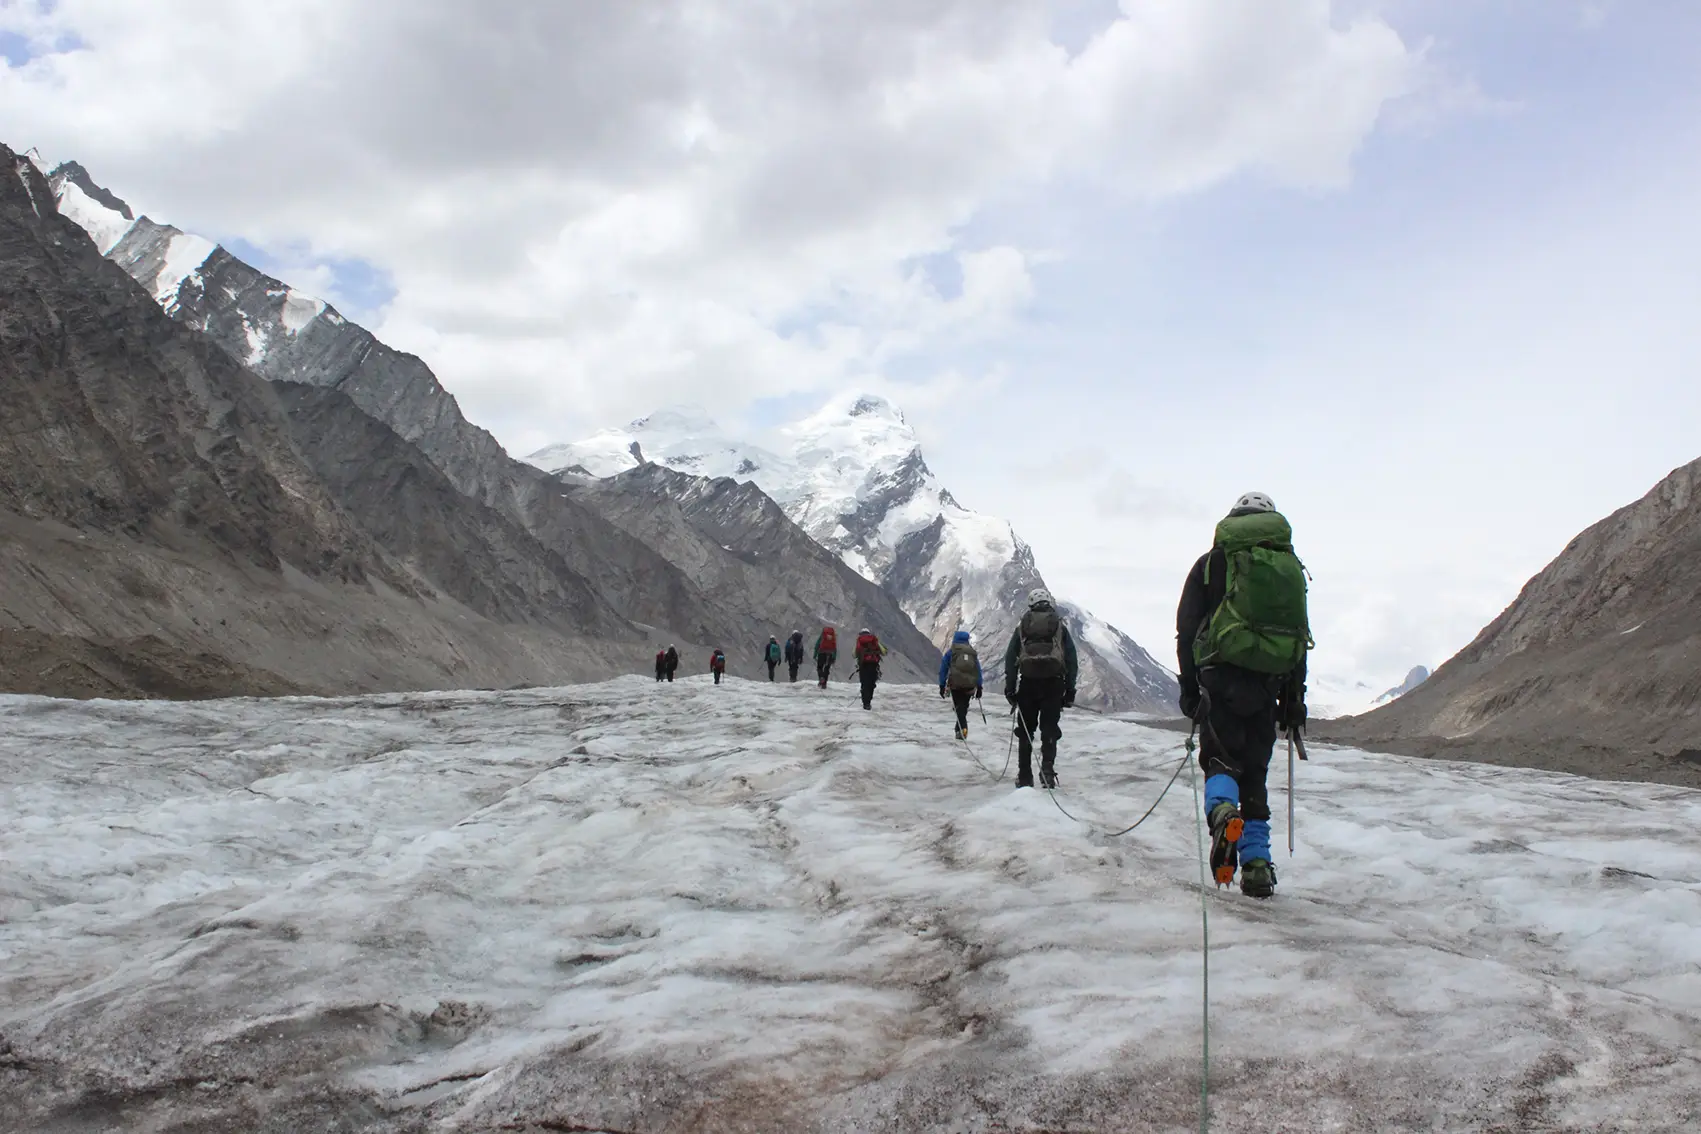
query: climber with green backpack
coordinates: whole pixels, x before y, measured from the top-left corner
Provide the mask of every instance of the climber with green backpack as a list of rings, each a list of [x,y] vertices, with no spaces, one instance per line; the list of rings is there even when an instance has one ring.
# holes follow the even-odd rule
[[[1278,728],[1296,738],[1305,725],[1306,657],[1312,645],[1307,614],[1307,576],[1293,549],[1291,526],[1264,493],[1245,494],[1217,526],[1212,549],[1196,562],[1185,583],[1177,613],[1178,653],[1182,712],[1201,727],[1200,761],[1207,778],[1205,808],[1212,836],[1211,865],[1220,886],[1232,882],[1238,865],[1243,893],[1260,898],[1272,896],[1276,882],[1270,847],[1270,816],[1266,780]]]

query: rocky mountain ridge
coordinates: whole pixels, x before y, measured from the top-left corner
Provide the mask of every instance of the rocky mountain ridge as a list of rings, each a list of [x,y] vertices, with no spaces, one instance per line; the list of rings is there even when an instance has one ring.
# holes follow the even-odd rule
[[[1586,529],[1524,587],[1514,602],[1469,644],[1417,688],[1366,716],[1332,724],[1330,736],[1418,753],[1526,764],[1617,778],[1655,779],[1701,786],[1701,557],[1701,464],[1700,460],[1674,470],[1645,496]]]
[[[688,567],[617,519],[632,509],[605,493],[576,493],[541,471],[509,458],[492,436],[467,421],[421,359],[392,350],[331,307],[258,271],[214,243],[134,214],[124,201],[93,182],[81,166],[68,162],[50,171],[52,198],[171,317],[203,334],[241,364],[278,384],[302,452],[390,553],[443,581],[442,589],[487,617],[626,641],[639,637],[727,647],[735,670],[784,624],[814,622],[838,610],[893,629],[904,675],[926,667],[911,626],[891,598],[872,586],[853,599],[844,591],[841,565],[830,556],[793,557],[784,578],[767,565],[745,563],[728,547],[697,534],[681,536],[698,554]],[[834,598],[819,612],[797,596],[815,592]],[[740,580],[743,586],[702,586],[707,578]],[[656,503],[651,488],[634,487],[635,495]]]
[[[0,147],[0,160],[16,175],[0,179],[0,411],[8,427],[0,436],[0,685],[14,691],[93,695],[254,693],[505,684],[587,675],[596,654],[605,668],[623,636],[637,650],[641,632],[602,602],[563,620],[601,644],[586,645],[547,626],[498,626],[448,595],[420,566],[390,552],[348,509],[295,445],[293,421],[273,386],[246,370],[205,336],[167,317],[150,294],[99,252],[85,232],[55,211],[52,187],[32,162]],[[589,594],[569,572],[558,585]]]

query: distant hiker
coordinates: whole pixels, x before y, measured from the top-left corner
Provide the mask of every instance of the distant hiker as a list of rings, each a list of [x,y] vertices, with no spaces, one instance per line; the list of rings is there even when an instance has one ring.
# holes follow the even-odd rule
[[[666,659],[667,651],[664,649],[658,649],[655,658],[655,678],[658,683],[664,680],[666,673]]]
[[[965,630],[958,630],[954,636],[952,645],[942,656],[939,673],[939,687],[941,699],[949,695],[953,701],[956,717],[956,739],[965,739],[968,731],[968,713],[971,699],[980,699],[983,686],[983,675],[977,652],[971,644],[971,634]]]
[[[804,659],[804,636],[802,630],[795,630],[789,637],[785,646],[784,655],[789,671],[790,682],[797,682],[800,667]]]
[[[725,671],[726,663],[726,658],[723,650],[717,648],[712,652],[710,660],[710,669],[716,685],[720,684]]]
[[[856,660],[861,688],[862,705],[865,710],[871,710],[873,696],[880,674],[881,662],[887,651],[876,635],[867,628],[863,628],[856,639],[854,656]]]
[[[664,656],[664,670],[665,678],[669,683],[673,682],[681,658],[674,644],[669,644]]]
[[[1219,885],[1231,883],[1238,864],[1243,894],[1269,898],[1277,884],[1270,853],[1270,816],[1266,779],[1278,729],[1304,729],[1306,656],[1310,647],[1304,567],[1293,553],[1291,526],[1264,493],[1246,493],[1216,528],[1213,548],[1197,561],[1184,584],[1177,615],[1181,711],[1201,726],[1199,761],[1207,777],[1204,804],[1212,836],[1211,864]]]
[[[836,659],[836,632],[833,626],[825,626],[818,637],[813,650],[813,657],[816,667],[820,688],[825,689],[828,684],[830,671]]]
[[[1039,587],[1028,594],[1029,607],[1010,638],[1004,661],[1005,698],[1017,712],[1018,772],[1016,787],[1033,787],[1032,740],[1037,729],[1041,740],[1040,785],[1048,790],[1057,787],[1055,768],[1061,711],[1075,703],[1078,674],[1077,648],[1049,592]]]
[[[771,636],[764,650],[764,660],[767,666],[768,674],[768,680],[772,683],[775,679],[775,672],[782,658],[782,648],[775,636]]]

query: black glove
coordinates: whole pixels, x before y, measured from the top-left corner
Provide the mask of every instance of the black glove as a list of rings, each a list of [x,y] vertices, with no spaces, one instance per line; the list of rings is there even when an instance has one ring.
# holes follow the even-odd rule
[[[939,695],[942,700],[948,697],[947,687],[945,685],[939,685]]]
[[[977,684],[975,691],[975,699],[978,701],[982,699],[983,688]]]
[[[1017,704],[1017,697],[1016,692],[1012,689],[1006,688],[1004,695],[1007,702],[1013,709]]]
[[[1197,720],[1199,713],[1202,699],[1200,689],[1196,685],[1182,688],[1180,699],[1180,711],[1190,720]]]
[[[1076,690],[1072,688],[1067,690],[1062,701],[1062,707],[1066,709],[1074,706],[1076,699]]]

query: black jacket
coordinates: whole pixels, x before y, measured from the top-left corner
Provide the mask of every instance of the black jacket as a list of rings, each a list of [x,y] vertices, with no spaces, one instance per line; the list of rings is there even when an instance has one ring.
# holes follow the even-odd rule
[[[1198,633],[1225,597],[1227,568],[1226,557],[1221,548],[1214,548],[1197,560],[1184,584],[1177,612],[1177,638],[1179,683],[1184,700],[1196,697],[1199,690],[1199,677],[1193,649]],[[1284,681],[1279,697],[1283,707],[1281,719],[1286,720],[1288,703],[1303,707],[1306,677],[1306,662],[1302,659],[1298,667]],[[1205,580],[1209,564],[1209,583]]]
[[[665,653],[664,666],[666,672],[676,672],[679,664],[679,655],[676,649],[671,648]]]

